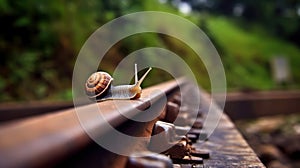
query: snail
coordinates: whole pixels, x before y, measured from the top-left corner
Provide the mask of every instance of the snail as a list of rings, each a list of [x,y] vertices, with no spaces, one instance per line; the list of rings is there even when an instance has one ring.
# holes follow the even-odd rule
[[[114,86],[111,84],[113,80],[113,79],[108,73],[100,71],[98,72],[93,73],[87,80],[85,85],[85,89],[87,96],[91,99],[96,99],[97,101],[101,101],[113,99],[135,99],[140,98],[142,91],[140,84],[141,86],[141,84],[152,68],[150,67],[147,71],[141,78],[142,79],[138,80],[137,71],[137,64],[135,64],[135,84],[131,85],[124,85]]]

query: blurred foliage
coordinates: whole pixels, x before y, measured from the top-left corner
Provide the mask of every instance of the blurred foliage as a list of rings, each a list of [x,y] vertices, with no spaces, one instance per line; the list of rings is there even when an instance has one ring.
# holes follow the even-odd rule
[[[300,46],[300,6],[300,0],[266,0],[262,1],[244,0],[184,0],[183,1],[191,4],[191,5],[194,10],[202,12],[208,12],[212,14],[227,16],[235,19],[241,22],[240,26],[246,28],[252,25],[258,25],[258,27],[263,27],[271,35],[279,37],[283,39],[291,41],[295,43]]]
[[[274,89],[277,87],[272,78],[272,74],[270,62],[274,56],[282,55],[290,61],[294,83],[300,83],[299,69],[300,61],[299,57],[300,49],[293,44],[286,42],[273,36],[268,35],[264,32],[240,28],[236,22],[230,19],[222,17],[210,17],[207,22],[208,29],[210,30],[213,39],[218,42],[218,45],[222,47],[222,60],[225,67],[226,75],[229,88],[258,89]]]
[[[70,2],[60,1],[39,1],[35,0],[19,1],[0,0],[0,6],[1,12],[0,17],[3,24],[0,28],[0,52],[1,56],[0,83],[0,89],[2,93],[0,99],[5,100],[39,99],[51,96],[55,92],[62,91],[70,87],[70,82],[75,56],[89,34],[98,26],[96,22],[98,8],[95,2],[86,3],[83,1]]]
[[[100,26],[117,17],[134,12],[148,10],[164,11],[185,17],[201,27],[210,38],[220,53],[226,72],[229,88],[240,89],[273,89],[277,87],[272,79],[269,62],[272,56],[279,54],[285,55],[290,60],[292,69],[294,83],[299,87],[300,79],[299,69],[300,65],[299,58],[300,53],[299,48],[287,41],[296,42],[300,39],[294,36],[299,30],[299,18],[294,17],[287,19],[278,16],[273,23],[272,19],[276,13],[278,4],[271,6],[271,1],[255,2],[259,4],[259,9],[251,9],[256,7],[253,1],[225,1],[206,1],[202,6],[192,1],[185,1],[192,5],[194,12],[189,15],[178,12],[178,1],[169,0],[164,1],[148,0],[140,1],[136,0],[104,1],[93,0],[89,1],[78,0],[68,1],[46,1],[30,0],[18,1],[0,0],[0,18],[2,22],[0,29],[0,92],[1,90],[0,101],[34,100],[41,99],[72,99],[71,84],[72,72],[76,56],[87,38]],[[183,57],[195,71],[199,77],[198,81],[204,88],[209,89],[210,85],[206,70],[200,61],[195,61],[195,53],[186,47],[181,47],[183,43],[173,38],[157,34],[146,34],[124,39],[113,47],[107,54],[107,59],[100,68],[110,71],[125,56],[131,52],[144,47],[157,46],[166,48]],[[232,9],[238,4],[242,4],[244,9],[243,17],[232,15]],[[276,28],[265,30],[261,25],[263,24],[270,26],[274,24]],[[161,75],[161,80],[171,78],[167,75],[157,71],[156,73]],[[152,78],[152,83],[145,83],[148,85],[159,82]],[[286,9],[291,9],[290,5],[286,5]],[[257,11],[252,16],[250,11]]]

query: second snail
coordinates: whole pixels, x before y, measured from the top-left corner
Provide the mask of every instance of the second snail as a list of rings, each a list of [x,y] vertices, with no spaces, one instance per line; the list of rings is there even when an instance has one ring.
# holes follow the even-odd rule
[[[113,80],[113,79],[108,73],[100,71],[98,72],[93,73],[87,80],[85,86],[85,91],[87,95],[90,99],[96,99],[97,101],[101,101],[115,99],[137,99],[141,97],[142,89],[140,85],[151,70],[151,66],[144,75],[138,81],[137,70],[137,64],[135,64],[135,84],[131,85],[122,85],[114,86],[111,84]]]

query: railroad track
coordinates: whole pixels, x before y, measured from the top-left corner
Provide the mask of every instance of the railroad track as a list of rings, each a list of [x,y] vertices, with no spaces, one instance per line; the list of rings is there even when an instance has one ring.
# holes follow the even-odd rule
[[[0,167],[106,167],[151,167],[169,167],[195,167],[265,167],[225,114],[223,114],[218,126],[212,135],[207,138],[203,123],[207,115],[211,100],[205,92],[201,91],[200,106],[196,109],[181,98],[187,99],[194,93],[199,91],[198,87],[191,86],[188,81],[182,79],[167,82],[144,89],[141,99],[135,100],[128,100],[106,101],[53,112],[10,121],[0,125]],[[91,138],[91,134],[96,137],[112,137],[110,129],[106,129],[104,122],[110,123],[113,129],[133,137],[143,137],[144,139],[132,143],[116,139],[115,147],[130,156],[126,156],[111,152],[98,144],[97,140]],[[153,119],[143,122],[133,120],[145,116]],[[95,105],[99,108],[102,116],[106,121],[99,120],[99,111],[95,110]],[[170,149],[161,151],[161,147],[169,145]],[[135,155],[144,156],[139,159],[135,159]],[[179,93],[179,88],[185,90]],[[127,116],[134,117],[129,120]],[[184,113],[178,113],[183,109]]]

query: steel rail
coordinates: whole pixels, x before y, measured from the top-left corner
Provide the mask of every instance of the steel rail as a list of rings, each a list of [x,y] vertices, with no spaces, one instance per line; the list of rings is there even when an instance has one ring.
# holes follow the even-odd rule
[[[92,139],[88,136],[82,127],[74,108],[69,109],[37,116],[31,117],[5,124],[0,126],[0,167],[42,167],[52,165],[62,160],[68,156],[92,143]],[[141,99],[135,100],[118,100],[118,106],[115,105],[115,101],[106,101],[98,103],[97,104],[102,113],[113,126],[118,126],[129,119],[120,114],[126,114],[126,116],[134,116],[138,114],[136,109],[143,110],[147,109],[165,95],[169,96],[181,86],[185,84],[187,81],[183,79],[166,82],[144,89]],[[91,127],[84,129],[94,129],[99,130],[98,134],[105,134],[105,130],[101,130],[103,123],[99,123],[91,111],[95,109],[89,105],[85,105],[77,108],[86,112],[85,118],[91,123]]]
[[[299,113],[300,103],[299,105],[300,99],[300,90],[292,90],[290,91],[270,91],[252,92],[248,92],[228,93],[225,106],[225,112],[234,120],[252,119],[265,116],[269,116],[282,114],[286,115],[287,114]]]
[[[39,115],[49,113],[60,110],[74,107],[73,102],[69,101],[55,102],[50,101],[45,102],[41,101],[32,101],[30,102],[15,103],[9,102],[11,103],[1,103],[0,106],[0,124],[10,121],[23,118]]]

